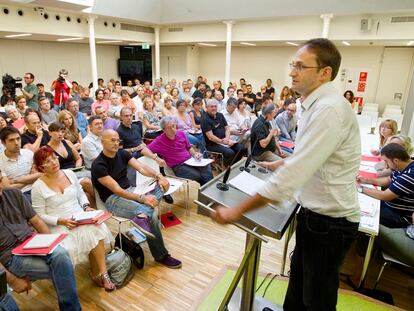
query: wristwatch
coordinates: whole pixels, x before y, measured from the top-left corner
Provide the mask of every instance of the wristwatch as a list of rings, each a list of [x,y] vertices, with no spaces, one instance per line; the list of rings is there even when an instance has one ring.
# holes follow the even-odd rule
[[[357,190],[359,193],[363,193],[363,187],[361,185],[357,185]]]

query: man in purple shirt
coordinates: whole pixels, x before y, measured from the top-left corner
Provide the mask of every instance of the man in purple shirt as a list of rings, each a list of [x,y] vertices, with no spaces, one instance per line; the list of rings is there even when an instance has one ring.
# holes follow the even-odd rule
[[[175,175],[182,178],[193,180],[203,185],[213,178],[211,168],[209,164],[205,166],[191,166],[184,163],[184,162],[192,157],[201,160],[202,156],[200,153],[195,151],[190,144],[184,132],[180,131],[177,131],[175,122],[173,118],[169,116],[166,116],[161,119],[160,123],[163,133],[154,140],[148,146],[149,149],[163,158],[168,166],[172,169]]]
[[[111,129],[115,131],[117,130],[119,125],[118,121],[109,117],[108,118],[108,113],[106,109],[102,106],[96,106],[95,110],[95,114],[99,116],[100,116],[103,121],[104,126],[104,130]]]

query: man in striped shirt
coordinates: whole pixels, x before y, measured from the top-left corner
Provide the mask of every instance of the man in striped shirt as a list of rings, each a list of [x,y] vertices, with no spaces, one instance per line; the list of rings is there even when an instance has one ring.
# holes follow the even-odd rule
[[[381,157],[385,162],[387,167],[393,171],[390,177],[384,177],[372,179],[366,179],[359,176],[357,178],[358,182],[368,184],[372,184],[383,187],[387,187],[385,191],[360,186],[357,190],[372,197],[381,200],[380,224],[390,228],[404,228],[413,223],[414,223],[414,160],[412,160],[406,150],[400,144],[392,143],[383,147],[381,151]]]

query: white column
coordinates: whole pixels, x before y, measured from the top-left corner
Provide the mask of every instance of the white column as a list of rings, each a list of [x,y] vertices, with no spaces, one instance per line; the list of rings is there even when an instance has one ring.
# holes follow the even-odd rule
[[[322,34],[322,38],[328,38],[330,27],[330,23],[333,16],[332,14],[323,14],[319,17],[323,19],[323,25]]]
[[[159,79],[160,77],[160,38],[159,40],[160,34],[160,27],[156,26],[158,27],[154,27],[155,37],[155,42],[154,46],[155,54],[155,79]]]
[[[96,90],[98,89],[98,84],[97,61],[96,54],[95,39],[94,22],[96,18],[96,16],[90,16],[88,17],[89,37],[89,43],[90,53],[91,67],[92,75],[93,89]]]
[[[231,63],[231,57],[232,37],[232,27],[234,23],[234,21],[223,21],[226,25],[227,30],[226,35],[226,55],[225,68],[225,72],[223,88],[226,90],[229,85],[230,81]]]

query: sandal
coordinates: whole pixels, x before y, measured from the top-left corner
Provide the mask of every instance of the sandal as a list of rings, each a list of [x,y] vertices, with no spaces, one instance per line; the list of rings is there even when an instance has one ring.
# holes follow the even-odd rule
[[[98,286],[103,288],[107,291],[112,291],[116,289],[116,287],[114,283],[111,280],[107,272],[104,273],[100,274],[99,274],[96,276],[92,276],[92,274],[90,272],[89,274],[91,278]]]

